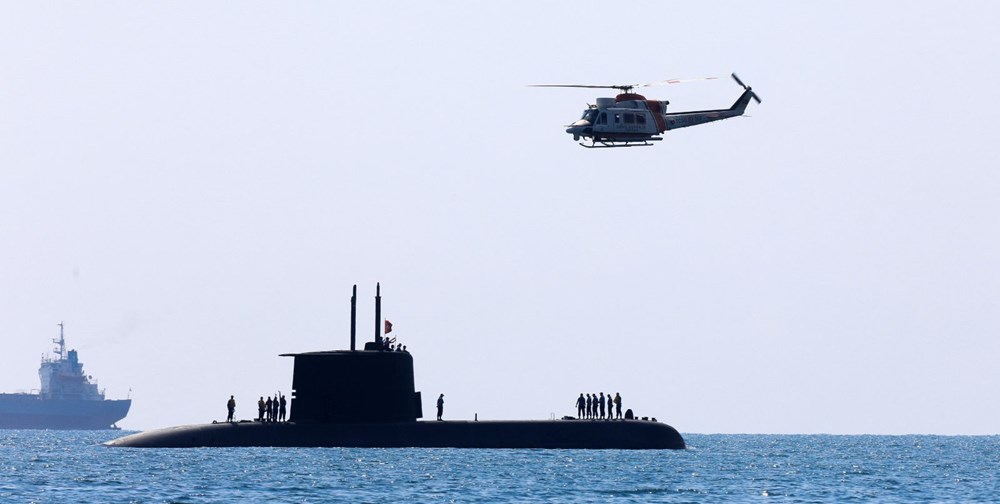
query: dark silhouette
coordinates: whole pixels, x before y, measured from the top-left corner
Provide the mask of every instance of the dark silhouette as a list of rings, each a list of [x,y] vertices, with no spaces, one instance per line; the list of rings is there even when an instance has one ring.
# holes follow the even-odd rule
[[[234,418],[234,414],[236,405],[236,401],[232,395],[231,396],[227,403],[228,414],[227,417],[227,422],[232,422]]]
[[[442,420],[444,404],[444,394],[442,393],[437,400],[437,420],[440,421]]]
[[[616,418],[621,420],[622,416],[621,403],[622,402],[619,393],[616,392],[614,399],[615,408],[616,412]]]
[[[582,392],[576,402],[577,407],[578,411],[577,418],[579,419],[584,417],[585,405],[585,400]]]
[[[426,405],[437,401],[424,401],[414,386],[413,356],[405,352],[381,352],[381,339],[362,343],[363,348],[285,354],[295,359],[291,385],[293,396],[287,397],[287,426],[207,424],[154,430],[132,435],[110,442],[113,446],[194,448],[286,446],[290,447],[423,448],[546,449],[684,449],[685,443],[676,429],[661,423],[637,421],[524,421],[516,420],[427,422]],[[241,361],[240,366],[252,372],[262,368]],[[493,403],[497,398],[485,395],[481,400]],[[523,396],[513,395],[515,403]],[[622,461],[633,458],[622,455]]]
[[[273,405],[271,397],[269,396],[266,401],[265,406],[266,416],[266,420],[269,422],[273,421],[273,414],[272,416],[273,409]]]
[[[604,420],[605,416],[605,403],[606,401],[603,392],[600,395],[598,403],[599,405],[599,418]]]
[[[284,422],[286,418],[286,400],[284,395],[281,395],[279,401],[279,421]]]
[[[258,422],[262,422],[264,421],[264,417],[265,403],[262,396],[261,396],[258,402]]]
[[[613,398],[611,393],[609,392],[606,397],[607,397],[607,415],[606,419],[609,420],[613,419]]]

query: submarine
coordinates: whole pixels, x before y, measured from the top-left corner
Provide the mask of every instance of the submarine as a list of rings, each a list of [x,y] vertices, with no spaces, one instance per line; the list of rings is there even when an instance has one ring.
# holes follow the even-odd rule
[[[581,449],[686,449],[684,439],[675,428],[655,420],[628,418],[617,420],[578,419],[570,417],[547,420],[500,420],[496,421],[462,420],[422,421],[421,393],[415,390],[412,354],[407,351],[391,350],[382,334],[380,285],[377,284],[375,300],[375,337],[360,350],[355,348],[357,285],[352,290],[350,349],[281,354],[294,358],[290,416],[287,422],[242,421],[168,427],[124,436],[104,443],[111,447],[157,448],[242,447],[470,448]]]

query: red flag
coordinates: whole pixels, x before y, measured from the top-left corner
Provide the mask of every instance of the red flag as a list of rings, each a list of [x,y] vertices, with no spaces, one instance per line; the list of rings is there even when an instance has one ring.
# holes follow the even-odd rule
[[[384,320],[384,334],[389,334],[392,330],[392,324],[388,319]]]

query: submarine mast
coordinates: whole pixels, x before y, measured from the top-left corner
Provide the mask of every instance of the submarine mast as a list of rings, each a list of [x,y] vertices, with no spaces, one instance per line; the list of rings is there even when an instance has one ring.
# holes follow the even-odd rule
[[[350,341],[350,349],[352,352],[356,351],[356,298],[357,288],[356,283],[353,287],[351,301],[351,318]]]
[[[382,348],[383,344],[380,325],[381,325],[381,306],[380,283],[377,283],[375,301],[375,343],[378,348]]]

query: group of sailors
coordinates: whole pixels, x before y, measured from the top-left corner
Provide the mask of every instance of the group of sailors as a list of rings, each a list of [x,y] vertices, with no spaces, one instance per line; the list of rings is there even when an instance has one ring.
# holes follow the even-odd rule
[[[284,395],[276,394],[273,398],[268,395],[266,402],[262,395],[258,402],[258,422],[284,422],[286,419],[286,399]]]
[[[609,392],[606,398],[604,392],[597,394],[586,394],[581,393],[576,402],[578,413],[577,418],[582,419],[605,419],[609,420],[613,419],[612,406],[614,407],[614,418],[622,419],[621,396],[616,392],[613,398]],[[607,406],[607,415],[604,414]]]
[[[273,398],[269,396],[265,399],[262,395],[258,402],[258,416],[256,421],[261,422],[286,422],[287,402],[285,396],[277,392]],[[227,409],[228,413],[226,421],[230,423],[235,422],[234,415],[236,406],[236,402],[232,394],[227,402]]]
[[[396,343],[396,338],[391,338],[385,337],[382,341],[382,351],[389,351],[406,352],[406,346],[401,344]]]

